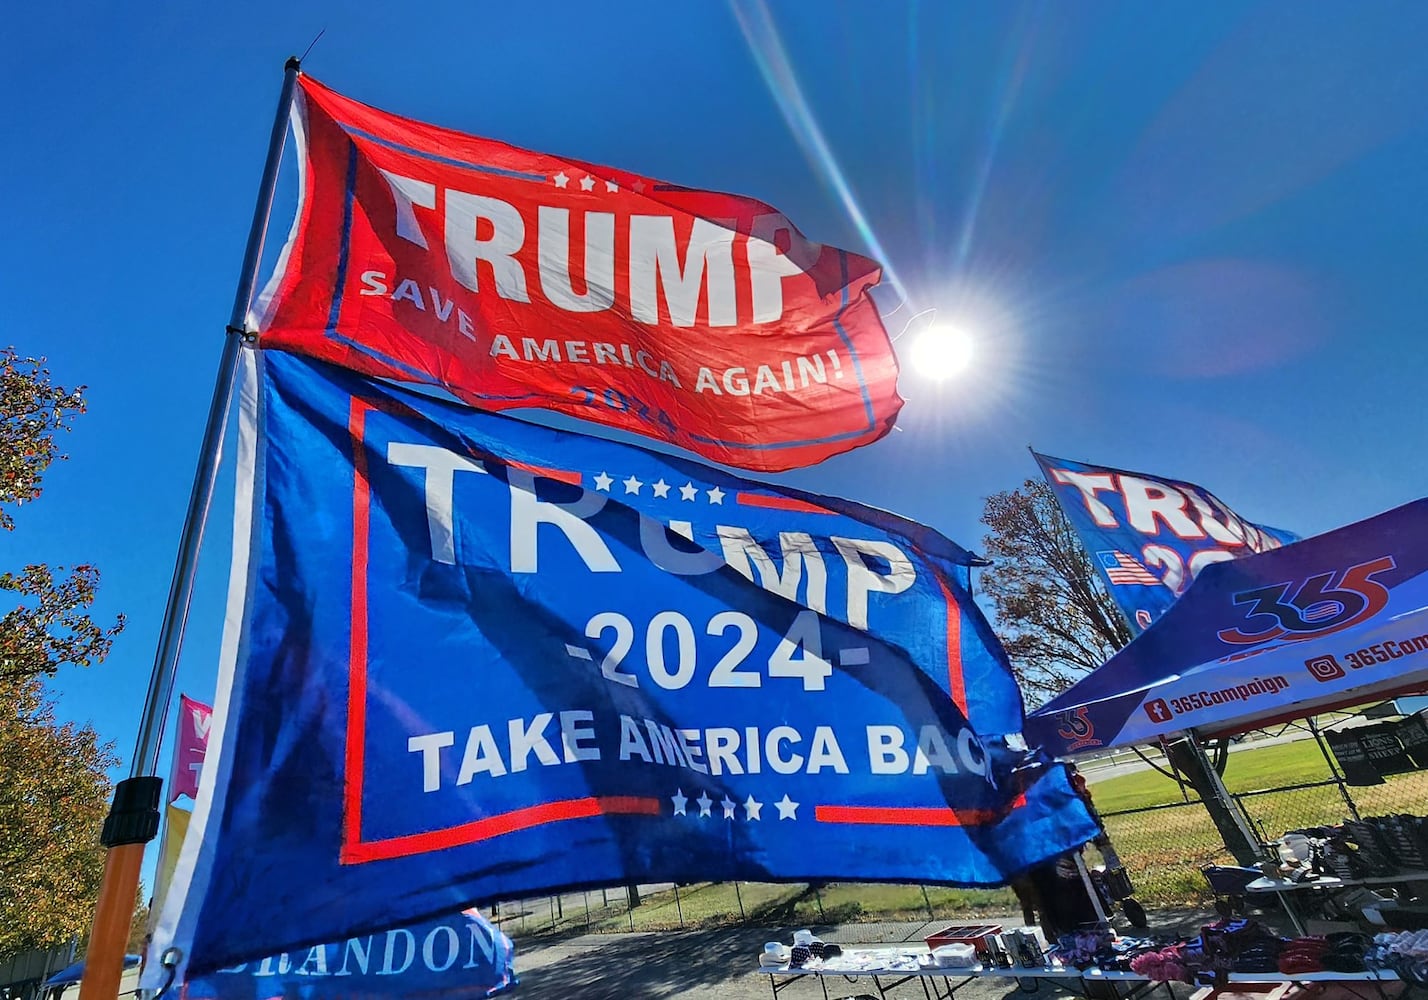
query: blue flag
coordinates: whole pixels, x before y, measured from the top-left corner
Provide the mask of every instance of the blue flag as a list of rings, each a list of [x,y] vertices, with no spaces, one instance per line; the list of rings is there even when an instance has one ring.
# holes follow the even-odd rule
[[[253,481],[251,507],[240,495],[233,575],[246,606],[233,608],[232,664],[221,675],[210,757],[173,893],[154,946],[178,945],[196,972],[451,911],[454,905],[569,888],[651,881],[847,879],[990,885],[1088,840],[1097,829],[1060,770],[1010,752],[1001,736],[1021,732],[1023,709],[1007,660],[964,586],[970,555],[929,528],[857,504],[752,482],[689,462],[476,411],[282,354],[264,352],[245,392],[245,429],[258,414],[255,452],[240,462],[240,482]]]
[[[514,949],[510,939],[472,908],[447,917],[412,926],[357,936],[338,943],[317,945],[230,966],[183,984],[182,1000],[266,1000],[280,997],[286,1000],[388,1000],[417,998],[467,1000],[504,994],[519,985],[514,969]]]
[[[1140,633],[1169,608],[1205,566],[1249,554],[1267,551],[1298,539],[1298,535],[1245,521],[1211,493],[1191,483],[1051,457],[1033,452],[1051,489],[1135,635]]]

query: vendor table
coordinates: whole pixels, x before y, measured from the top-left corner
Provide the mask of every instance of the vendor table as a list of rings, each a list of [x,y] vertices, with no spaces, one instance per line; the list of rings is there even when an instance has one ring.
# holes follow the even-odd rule
[[[907,962],[908,951],[880,949],[868,950],[847,949],[847,962],[811,963],[812,968],[762,967],[757,972],[769,976],[773,997],[800,979],[811,976],[818,980],[826,1000],[832,1000],[827,983],[842,977],[849,982],[870,981],[880,997],[886,999],[889,991],[909,982],[919,982],[927,1000],[954,1000],[956,991],[976,980],[996,978],[1006,980],[1058,981],[1067,990],[1085,995],[1090,984],[1115,984],[1113,992],[1123,1000],[1136,1000],[1163,986],[1170,999],[1175,1000],[1170,985],[1135,973],[1059,966],[996,968],[945,968],[930,964],[931,954],[917,955],[915,968]],[[1380,997],[1384,996],[1381,983],[1398,981],[1398,977],[1390,971],[1353,973],[1325,971],[1290,975],[1259,973],[1228,973],[1227,984],[1253,984],[1362,983],[1374,985]],[[866,963],[880,953],[901,958],[903,967],[866,967]]]
[[[1288,894],[1313,889],[1332,891],[1354,887],[1428,881],[1428,871],[1406,870],[1392,875],[1347,879],[1343,879],[1333,876],[1325,876],[1306,881],[1296,881],[1280,878],[1262,877],[1248,883],[1245,887],[1245,892],[1253,894],[1273,893],[1278,895],[1297,932],[1302,934],[1306,933],[1304,923],[1297,907]]]
[[[906,949],[848,949],[841,956],[824,963],[814,962],[805,967],[762,967],[757,971],[769,976],[773,997],[797,980],[810,976],[817,978],[826,1000],[832,1000],[827,983],[842,977],[849,982],[870,981],[880,997],[886,998],[889,991],[909,982],[919,982],[927,1000],[952,1000],[959,989],[976,980],[993,979],[1024,981],[1057,980],[1074,992],[1085,993],[1087,983],[1112,983],[1125,986],[1114,991],[1122,1000],[1135,1000],[1162,984],[1132,973],[1073,968],[1057,965],[1034,967],[987,968],[980,965],[967,968],[940,967],[932,963],[930,953]],[[887,955],[889,965],[882,967],[875,964],[881,955]],[[1080,984],[1079,991],[1071,984]]]

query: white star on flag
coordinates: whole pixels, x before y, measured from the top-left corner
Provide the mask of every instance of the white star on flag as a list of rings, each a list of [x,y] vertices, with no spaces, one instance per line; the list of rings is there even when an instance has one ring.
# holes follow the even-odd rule
[[[566,188],[569,181],[569,178],[563,171],[556,174],[553,179],[555,184],[558,188]]]
[[[603,471],[593,479],[597,490],[607,492],[610,490],[613,479]]]
[[[694,501],[699,490],[693,486],[692,482],[688,482],[683,486],[679,487],[681,495],[681,499],[687,501]]]
[[[606,192],[616,192],[618,189],[618,185],[616,182],[607,180],[605,183]]]
[[[653,493],[656,498],[666,498],[670,487],[662,478],[652,485]]]
[[[726,493],[716,486],[707,492],[711,504],[717,504],[721,505]]]
[[[675,795],[670,797],[673,804],[673,815],[687,815],[686,806],[688,801],[687,797],[683,795],[682,788],[677,788]]]
[[[582,190],[588,192],[593,190],[595,183],[594,177],[587,175],[581,179],[580,184]]]
[[[746,818],[750,821],[756,821],[760,819],[760,814],[763,804],[758,802],[750,794],[743,805],[746,811]]]
[[[637,479],[633,474],[623,481],[625,489],[625,494],[634,494],[638,495],[640,490],[644,483]]]
[[[787,819],[796,819],[796,811],[800,803],[792,802],[786,792],[782,799],[774,804],[778,810],[780,820]]]
[[[700,808],[699,817],[710,817],[713,800],[708,797],[706,792],[701,792],[701,796],[696,801]]]
[[[642,180],[638,180],[633,183],[632,188],[636,193],[640,193],[644,191],[645,185]]]
[[[720,804],[723,810],[723,817],[727,820],[733,820],[735,817],[735,811],[737,807],[737,803],[729,799],[726,793]]]

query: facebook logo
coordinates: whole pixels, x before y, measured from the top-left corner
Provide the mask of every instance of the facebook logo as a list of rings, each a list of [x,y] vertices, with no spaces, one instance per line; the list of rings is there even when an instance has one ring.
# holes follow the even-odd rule
[[[1152,722],[1159,723],[1169,722],[1173,716],[1166,700],[1157,698],[1145,703],[1143,707]]]

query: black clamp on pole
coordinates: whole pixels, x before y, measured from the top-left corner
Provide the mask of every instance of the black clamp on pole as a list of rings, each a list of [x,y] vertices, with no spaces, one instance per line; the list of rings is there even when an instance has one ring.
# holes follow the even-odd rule
[[[124,778],[116,787],[110,811],[103,825],[100,840],[102,845],[107,848],[130,844],[141,844],[151,842],[158,833],[160,817],[159,809],[163,783],[162,779],[154,776]]]

